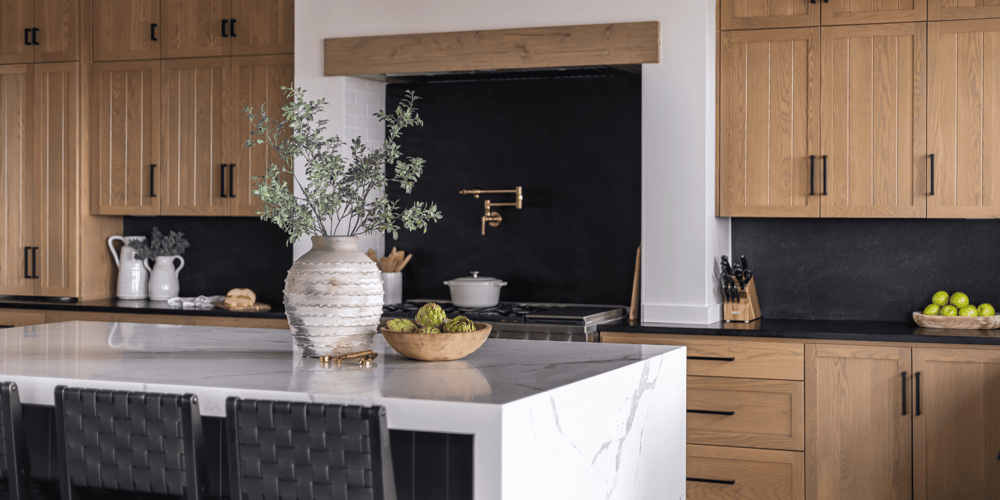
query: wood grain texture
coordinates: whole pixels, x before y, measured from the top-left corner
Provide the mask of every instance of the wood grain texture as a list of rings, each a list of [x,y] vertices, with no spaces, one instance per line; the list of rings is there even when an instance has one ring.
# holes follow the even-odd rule
[[[24,277],[30,270],[30,254],[25,258],[24,248],[35,246],[35,170],[32,145],[33,129],[33,65],[0,65],[0,208],[2,217],[0,227],[0,294],[21,295],[33,295],[35,280]]]
[[[996,18],[1000,18],[1000,1],[996,0],[928,0],[928,17],[930,21],[944,20],[979,19]]]
[[[769,380],[689,376],[687,380],[687,410],[734,411],[735,415],[723,415],[696,413],[687,413],[687,433],[688,443],[708,445],[791,450],[803,451],[804,447],[804,383],[799,381]]]
[[[80,61],[80,0],[32,0],[34,8],[34,27],[38,28],[37,37],[38,44],[34,47],[34,62],[63,62]]]
[[[899,23],[927,21],[927,0],[834,0],[822,2],[822,25],[852,25],[882,23]]]
[[[69,297],[78,296],[79,276],[80,212],[78,204],[79,196],[79,63],[34,64],[34,148],[36,199],[35,225],[38,250],[38,279],[35,286],[35,295]]]
[[[692,500],[802,500],[804,496],[803,454],[799,452],[749,449],[696,445],[690,443],[687,447],[687,477],[728,481],[736,481],[733,485],[687,481],[687,499]]]
[[[152,41],[151,24],[157,24],[156,32],[158,40],[162,40],[163,28],[160,18],[160,0],[95,0],[93,4],[93,48],[95,61],[112,61],[160,59],[160,41]]]
[[[384,327],[380,328],[380,332],[391,347],[401,354],[410,358],[425,361],[449,361],[461,359],[477,350],[489,336],[493,325],[482,323],[474,323],[477,329],[471,332],[449,333],[411,333],[388,330]]]
[[[118,315],[113,313],[89,312],[46,312],[44,315],[45,323],[57,323],[73,321],[86,321],[109,322],[114,322],[118,321]]]
[[[914,500],[926,500],[944,498],[994,498],[1000,491],[1000,428],[996,415],[1000,414],[1000,352],[996,351],[919,348],[913,350],[913,372],[921,374],[920,398],[922,414],[913,416],[913,440]]]
[[[820,29],[816,28],[726,32],[722,34],[720,94],[722,120],[720,142],[721,171],[720,212],[722,216],[749,217],[817,217],[820,213],[820,196],[810,195],[811,169],[810,155],[816,155],[819,148],[819,91],[818,84]]]
[[[823,28],[822,82],[822,154],[828,156],[828,196],[822,196],[822,217],[889,217],[902,218],[923,217],[926,212],[925,142],[926,136],[925,95],[926,25],[921,23]]]
[[[935,194],[928,197],[928,216],[938,218],[995,218],[1000,216],[1000,144],[995,139],[1000,133],[1000,19],[939,22],[928,23],[928,52],[928,154],[935,154]]]
[[[232,18],[237,19],[236,37],[232,38],[232,55],[292,54],[294,50],[294,0],[232,0]]]
[[[94,109],[92,120],[94,168],[98,170],[98,183],[94,190],[98,200],[96,213],[104,215],[159,215],[161,195],[151,196],[164,190],[159,180],[160,164],[160,61],[127,62],[97,63],[93,65],[92,95],[91,99]]]
[[[547,68],[600,65],[659,63],[659,22],[646,22],[565,26],[363,37],[329,38],[324,40],[325,76],[375,75],[506,69]]]
[[[812,500],[841,499],[901,500],[912,498],[911,446],[912,384],[907,384],[906,415],[903,414],[902,373],[911,374],[911,350],[907,348],[821,345],[806,345],[806,496]]]
[[[160,179],[162,186],[161,215],[195,215],[226,216],[230,215],[230,198],[222,196],[222,187],[228,192],[228,167],[225,168],[225,186],[223,180],[222,164],[231,164],[230,146],[226,140],[226,130],[235,114],[230,105],[231,57],[173,60],[164,60],[162,64],[161,85],[162,118],[161,141],[162,174]]]
[[[6,309],[0,309],[0,325],[17,327],[45,324],[45,314],[37,311],[22,311]]]
[[[807,27],[820,25],[820,3],[813,3],[809,0],[720,0],[721,18],[721,30],[772,28]]]
[[[249,105],[258,113],[263,104],[270,116],[281,117],[281,109],[288,101],[280,87],[292,87],[294,77],[294,55],[273,56],[255,56],[233,57],[232,68],[233,95],[234,103],[229,107],[234,115],[229,129],[231,157],[236,165],[234,173],[234,190],[232,202],[232,215],[257,217],[263,206],[258,198],[253,193],[254,187],[253,177],[263,177],[271,163],[280,164],[281,160],[270,147],[258,146],[248,149],[244,143],[250,136],[250,123],[242,110]],[[292,186],[294,181],[289,174],[278,177]]]
[[[692,340],[660,335],[665,345],[682,345],[688,347],[688,375],[791,380],[803,380],[803,344],[766,344],[750,341],[737,341],[725,339],[705,340]],[[628,340],[626,336],[602,332],[602,338],[611,341]],[[721,359],[690,359],[693,357],[705,357]],[[638,337],[646,340],[650,337]]]
[[[178,325],[195,325],[195,316],[156,314],[119,314],[118,322],[126,323],[159,324]]]
[[[231,0],[161,0],[162,27],[161,58],[177,58],[227,56],[231,54],[233,37],[222,37],[222,20],[231,18]]]
[[[0,0],[0,64],[30,63],[34,61],[35,46],[25,44],[25,30],[34,27],[34,9],[31,0]]]

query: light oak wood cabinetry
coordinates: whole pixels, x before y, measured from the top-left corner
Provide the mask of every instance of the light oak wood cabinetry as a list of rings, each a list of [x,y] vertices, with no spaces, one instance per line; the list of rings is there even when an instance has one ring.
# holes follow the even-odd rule
[[[703,446],[688,444],[687,449],[687,498],[691,500],[709,499],[714,500],[803,500],[803,453],[796,452]]]
[[[33,91],[32,65],[0,65],[0,141],[0,212],[3,216],[0,233],[0,294],[17,295],[34,295],[35,283],[31,271],[31,257],[34,245],[35,211],[35,166],[33,160],[33,110],[31,98]]]
[[[80,0],[1,0],[0,5],[0,64],[9,64],[39,62],[63,62],[79,60],[80,19]]]
[[[294,0],[219,0],[208,2],[201,0],[162,0],[162,16],[164,24],[164,34],[161,54],[162,58],[179,58],[292,53],[294,49]]]
[[[930,21],[941,20],[977,19],[988,18],[1000,18],[1000,1],[996,0],[928,0],[928,17]]]
[[[92,21],[94,28],[94,61],[110,61],[159,59],[163,29],[160,18],[161,14],[160,0],[94,0]],[[213,2],[200,2],[208,5]]]
[[[720,0],[722,30],[768,28],[820,26],[820,3],[811,0]]]
[[[996,139],[1000,134],[1000,18],[987,20],[935,22],[929,24],[928,40],[929,44],[928,162],[933,161],[933,195],[928,196],[928,216],[942,218],[1000,218],[1000,144]]]
[[[294,0],[232,0],[232,16],[237,24],[232,26],[232,55],[289,54],[294,53]],[[289,85],[291,80],[283,84]]]
[[[0,0],[0,64],[30,63],[34,61],[35,46],[32,42],[32,29],[34,25],[34,9],[31,0]]]
[[[45,323],[45,313],[34,311],[22,311],[6,309],[0,309],[0,328],[18,327],[36,325]]]
[[[803,381],[770,380],[689,376],[687,380],[687,404],[688,408],[687,433],[688,443],[695,444],[803,451],[804,442],[803,423]]]
[[[822,2],[822,12],[821,16],[823,25],[871,24],[876,23],[898,23],[922,21],[927,21],[927,0],[892,0],[888,1],[874,0],[817,0]]]

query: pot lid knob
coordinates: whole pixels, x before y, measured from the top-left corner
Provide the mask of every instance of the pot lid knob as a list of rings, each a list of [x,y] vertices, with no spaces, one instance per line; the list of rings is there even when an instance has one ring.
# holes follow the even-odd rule
[[[479,272],[477,271],[473,271],[471,272],[473,279],[478,279],[478,276]]]

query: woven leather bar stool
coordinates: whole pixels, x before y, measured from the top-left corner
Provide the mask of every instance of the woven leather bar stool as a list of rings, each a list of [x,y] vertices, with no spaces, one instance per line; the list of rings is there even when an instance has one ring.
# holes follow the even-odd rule
[[[231,397],[227,399],[226,419],[231,498],[235,500],[287,500],[298,499],[337,500],[396,500],[396,495],[384,407],[263,401]]]
[[[75,499],[77,487],[180,496],[193,500],[207,498],[206,475],[204,468],[204,443],[197,397],[191,393],[186,395],[88,389],[59,386],[55,389],[56,418],[61,498],[67,500]]]
[[[7,481],[10,499],[26,499],[39,496],[36,494],[29,496],[28,482],[27,478],[30,467],[23,424],[23,416],[16,384],[12,382],[1,382],[0,387],[0,478]]]

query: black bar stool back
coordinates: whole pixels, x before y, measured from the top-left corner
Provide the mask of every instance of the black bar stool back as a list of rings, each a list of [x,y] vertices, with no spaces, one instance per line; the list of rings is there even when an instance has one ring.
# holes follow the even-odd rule
[[[0,478],[5,479],[8,484],[10,499],[29,499],[27,479],[30,467],[23,425],[23,416],[16,384],[12,382],[1,382],[0,387]]]
[[[294,499],[341,500],[395,500],[396,496],[384,407],[263,401],[230,397],[227,401],[226,419],[229,460],[231,498],[241,500],[290,500]]]

